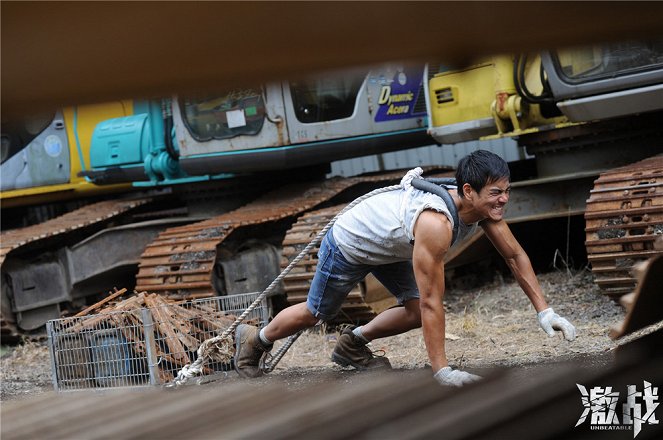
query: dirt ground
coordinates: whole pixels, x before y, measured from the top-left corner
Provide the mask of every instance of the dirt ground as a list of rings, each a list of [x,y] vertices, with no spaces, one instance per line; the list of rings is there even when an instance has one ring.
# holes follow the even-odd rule
[[[588,271],[580,271],[572,274],[565,271],[556,271],[540,275],[539,279],[550,305],[561,315],[569,319],[577,327],[577,339],[571,343],[564,341],[560,334],[549,338],[539,327],[534,309],[516,283],[510,280],[504,281],[498,274],[493,282],[472,288],[449,288],[445,300],[447,311],[447,354],[451,365],[481,374],[495,368],[506,367],[520,368],[525,376],[533,368],[574,359],[582,359],[584,363],[600,366],[610,362],[612,358],[608,350],[614,345],[608,336],[609,328],[621,322],[624,317],[623,308],[602,294],[594,284]],[[249,381],[257,386],[276,382],[289,388],[296,389],[323,382],[337,381],[341,384],[349,384],[362,378],[355,371],[336,366],[329,359],[337,337],[336,329],[319,328],[302,335],[271,374],[257,380],[241,379],[233,371],[221,380],[230,382]],[[53,391],[49,356],[46,343],[29,343],[6,349],[2,356],[0,374],[2,401],[15,400]],[[428,362],[421,330],[414,330],[405,334],[374,341],[371,345],[373,350],[383,350],[395,370],[404,374],[414,374],[427,368]]]

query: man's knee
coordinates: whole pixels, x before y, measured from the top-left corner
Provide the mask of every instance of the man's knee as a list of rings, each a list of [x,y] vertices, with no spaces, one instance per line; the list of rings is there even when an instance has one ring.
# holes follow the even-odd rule
[[[320,322],[320,319],[316,317],[307,309],[306,310],[306,322],[310,328],[316,325]]]
[[[304,323],[311,327],[317,325],[320,319],[314,315],[314,314],[305,303],[299,303],[303,305],[302,306],[300,312],[300,320]]]
[[[408,316],[408,321],[412,329],[418,328],[421,327],[421,317],[420,313],[409,313]]]
[[[419,299],[414,299],[416,300],[411,300],[404,303],[404,308],[406,312],[406,321],[410,324],[412,328],[416,328],[421,327],[421,311],[419,305]]]

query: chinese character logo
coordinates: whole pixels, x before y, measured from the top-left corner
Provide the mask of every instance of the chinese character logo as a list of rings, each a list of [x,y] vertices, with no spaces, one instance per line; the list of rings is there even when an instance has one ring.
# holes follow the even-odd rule
[[[619,392],[612,391],[612,387],[593,387],[589,391],[582,385],[576,384],[581,394],[582,403],[584,408],[582,413],[576,424],[576,427],[584,423],[590,415],[590,430],[634,430],[634,439],[640,432],[644,424],[658,424],[659,422],[655,415],[655,411],[659,405],[658,387],[652,387],[651,383],[644,381],[644,387],[642,392],[638,391],[636,385],[628,385],[626,402],[622,404],[622,424],[620,424],[617,410],[619,399]]]

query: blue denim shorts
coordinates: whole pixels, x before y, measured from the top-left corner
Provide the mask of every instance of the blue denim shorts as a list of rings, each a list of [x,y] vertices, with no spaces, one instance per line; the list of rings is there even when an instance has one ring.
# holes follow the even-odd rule
[[[331,229],[322,240],[318,254],[318,265],[307,298],[307,308],[316,317],[324,321],[329,320],[338,314],[344,301],[348,294],[368,273],[372,273],[397,299],[400,304],[412,299],[419,299],[419,293],[415,279],[411,260],[383,265],[352,264],[345,259],[334,240]]]

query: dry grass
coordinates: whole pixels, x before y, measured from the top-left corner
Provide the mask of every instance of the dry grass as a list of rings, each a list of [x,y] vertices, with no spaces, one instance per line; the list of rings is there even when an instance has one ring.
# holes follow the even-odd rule
[[[570,276],[562,271],[539,276],[548,301],[560,315],[567,317],[577,328],[577,339],[571,343],[564,341],[559,334],[551,339],[539,328],[535,312],[525,295],[515,283],[499,281],[473,289],[449,289],[445,299],[447,314],[447,334],[446,347],[449,363],[460,368],[476,368],[524,365],[603,353],[613,345],[608,336],[609,327],[622,321],[625,314],[621,307],[601,294],[587,273],[583,272]],[[338,335],[337,329],[322,326],[305,332],[288,352],[271,375],[273,379],[302,384],[300,377],[309,377],[311,381],[340,380],[327,374],[342,370],[329,360]],[[52,390],[49,352],[45,344],[27,342],[2,357],[0,376],[2,384],[2,400],[18,398]],[[417,329],[400,335],[373,341],[370,347],[374,350],[383,350],[395,369],[422,369],[429,364],[421,329]]]
[[[570,276],[565,272],[556,272],[540,276],[541,283],[550,305],[559,313],[571,321],[577,328],[577,339],[571,343],[564,340],[560,334],[549,338],[539,327],[535,311],[521,289],[513,282],[499,282],[476,289],[460,290],[448,293],[445,303],[447,311],[447,355],[451,364],[462,368],[521,365],[582,355],[603,353],[611,347],[612,343],[608,336],[609,327],[621,321],[624,315],[622,308],[601,294],[594,285],[589,274],[582,272]],[[316,367],[336,368],[329,360],[338,334],[335,329],[318,328],[303,334],[278,365],[278,369]],[[370,346],[374,350],[384,350],[394,368],[408,369],[423,368],[429,364],[421,328],[404,334],[373,341]]]

